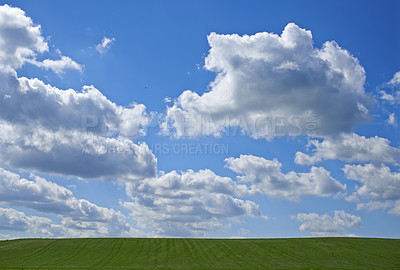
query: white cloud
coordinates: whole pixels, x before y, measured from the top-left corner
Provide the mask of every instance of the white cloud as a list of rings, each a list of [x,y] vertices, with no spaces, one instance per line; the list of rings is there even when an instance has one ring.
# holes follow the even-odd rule
[[[400,102],[400,91],[398,90],[400,86],[400,71],[396,72],[390,81],[386,83],[384,83],[382,87],[386,89],[384,90],[379,91],[380,96],[381,100],[388,102],[391,104],[399,104]],[[390,91],[390,93],[386,92],[386,91]]]
[[[388,213],[393,214],[400,215],[400,172],[391,172],[390,168],[384,165],[379,165],[367,164],[365,165],[346,165],[343,170],[347,178],[358,182],[362,185],[356,187],[356,191],[350,196],[350,200],[353,201],[358,202],[357,209],[363,209],[365,208],[369,210],[386,209],[386,208],[393,207]],[[360,198],[365,198],[372,201],[365,203],[359,202]]]
[[[84,178],[99,178],[105,180],[119,181],[123,182],[148,177],[155,175],[157,164],[157,160],[145,143],[137,144],[126,138],[121,137],[117,138],[109,138],[89,133],[84,133],[74,130],[59,129],[55,131],[41,127],[10,124],[4,121],[0,121],[0,162],[4,167],[56,173],[67,175],[72,175]]]
[[[143,236],[146,235],[132,228],[127,233],[119,234],[115,234],[114,228],[109,228],[106,226],[101,226],[101,223],[97,222],[87,222],[75,221],[68,218],[63,219],[60,224],[56,224],[49,218],[37,216],[28,216],[23,212],[8,208],[0,208],[0,230],[6,230],[10,232],[24,232],[32,234],[37,237],[96,237],[103,236],[114,237],[118,236],[133,237]]]
[[[76,70],[80,72],[82,72],[83,68],[83,66],[74,61],[70,58],[66,56],[61,56],[61,60],[56,60],[46,59],[40,62],[35,60],[31,61],[30,62],[30,63],[43,68],[47,70],[51,69],[54,73],[58,74],[61,74],[65,72],[65,70],[72,69],[72,70]]]
[[[378,92],[382,95],[380,97],[381,99],[388,102],[392,104],[398,103],[400,100],[400,91],[398,91],[394,93],[390,94],[382,90]]]
[[[62,218],[62,231],[58,225],[54,227],[60,229],[58,235],[69,236],[86,236],[90,235],[95,236],[117,236],[128,235],[135,230],[127,223],[126,218],[121,212],[113,209],[98,206],[84,199],[79,199],[75,198],[70,190],[38,176],[31,175],[31,181],[20,177],[19,175],[0,168],[0,203],[14,207],[24,207],[48,214],[55,214]],[[29,218],[24,218],[26,221],[21,229],[29,230]],[[49,225],[53,222],[48,219],[38,218],[38,220],[42,220]],[[9,230],[18,230],[18,228],[9,228]],[[47,236],[48,233],[38,234]],[[21,218],[23,214],[16,215]],[[79,232],[82,228],[83,232]]]
[[[306,154],[301,152],[297,152],[295,158],[295,163],[306,165],[314,164],[323,160],[334,160],[339,159],[348,162],[362,162],[383,163],[398,164],[400,157],[400,149],[390,146],[390,140],[376,136],[368,138],[352,133],[350,134],[342,134],[338,136],[325,138],[322,142],[315,140],[311,140],[309,143],[315,147],[312,151],[311,155]]]
[[[365,209],[369,211],[374,211],[380,209],[384,209],[395,206],[393,205],[395,204],[391,201],[368,201],[370,202],[362,203],[357,203],[357,210],[361,210]]]
[[[269,196],[278,197],[290,200],[298,201],[301,196],[327,196],[345,191],[346,186],[342,184],[332,177],[328,171],[321,167],[312,167],[309,173],[297,173],[293,171],[284,174],[281,169],[282,165],[277,159],[269,160],[259,157],[248,155],[242,155],[238,158],[229,158],[225,160],[228,168],[237,173],[243,175],[238,177],[241,180],[252,184],[252,189]]]
[[[109,132],[113,132],[128,137],[135,138],[145,133],[144,129],[150,122],[150,117],[146,114],[144,105],[140,104],[134,104],[130,107],[125,107],[119,106],[109,100],[98,90],[92,86],[86,86],[79,92],[72,89],[62,90],[44,83],[38,79],[30,79],[23,77],[18,78],[16,72],[11,69],[5,69],[0,71],[0,81],[3,86],[0,90],[0,96],[8,95],[6,99],[0,99],[0,118],[13,123],[32,124],[55,130],[61,127],[67,129],[71,129],[100,134],[105,135]]]
[[[389,82],[389,84],[394,85],[400,85],[400,71],[398,72],[396,72],[393,77]]]
[[[84,86],[82,91],[76,91],[72,89],[62,90],[44,83],[40,80],[18,77],[15,69],[20,67],[27,61],[61,73],[66,68],[78,68],[78,64],[71,59],[60,55],[61,60],[47,60],[38,63],[35,55],[49,49],[41,35],[39,26],[34,26],[32,20],[19,9],[5,5],[0,7],[0,85],[0,127],[0,167],[27,169],[46,172],[53,172],[81,177],[96,177],[115,180],[124,180],[154,176],[156,169],[156,160],[146,144],[136,144],[131,141],[145,134],[145,128],[151,122],[151,117],[147,115],[145,106],[141,104],[133,104],[128,107],[119,106],[109,100],[99,91],[92,86]]]
[[[99,53],[103,54],[108,51],[111,47],[112,45],[115,40],[115,38],[111,38],[103,37],[102,42],[96,45],[96,49]]]
[[[60,225],[54,225],[50,219],[42,217],[34,216],[26,216],[25,213],[13,209],[5,208],[0,208],[0,230],[20,231],[27,232],[37,235],[49,237],[56,236],[60,236],[65,234],[65,229]]]
[[[74,69],[82,72],[82,66],[77,63],[68,57],[60,55],[61,59],[57,60],[46,59],[42,61],[36,61],[36,55],[49,51],[49,47],[41,33],[41,29],[40,25],[35,25],[30,17],[26,16],[24,11],[18,8],[7,5],[0,6],[0,66],[8,66],[14,69],[20,68],[27,62],[46,69],[50,69],[59,75],[68,69]]]
[[[396,215],[400,216],[400,200],[398,200],[394,202],[394,207],[390,210],[387,212],[390,214]]]
[[[319,215],[315,213],[311,213],[307,214],[305,213],[299,213],[296,218],[299,221],[303,223],[299,228],[302,231],[306,231],[310,233],[315,236],[341,236],[346,235],[346,229],[351,228],[356,228],[361,226],[361,217],[350,214],[342,210],[338,211],[334,211],[332,216],[327,214]]]
[[[333,41],[325,43],[321,49],[314,48],[311,32],[300,28],[291,22],[285,28],[281,36],[265,32],[249,36],[209,34],[208,39],[210,50],[205,62],[206,69],[217,73],[216,79],[210,84],[210,91],[200,95],[187,89],[174,102],[173,107],[168,107],[163,129],[164,134],[172,134],[177,137],[207,135],[220,136],[228,126],[240,127],[242,131],[255,138],[270,138],[287,134],[295,136],[300,135],[322,136],[351,131],[354,125],[368,120],[368,112],[366,108],[371,100],[364,92],[365,71],[356,58]]]
[[[345,165],[343,170],[347,178],[353,180],[357,181],[363,185],[357,189],[356,194],[360,196],[364,196],[376,200],[400,200],[400,173],[391,171],[390,168],[384,165],[379,165],[367,164],[365,165]]]
[[[86,200],[75,198],[70,190],[38,176],[31,175],[32,180],[23,179],[17,174],[13,173],[0,167],[0,202],[12,206],[22,206],[46,213],[52,213],[73,218],[77,220],[106,222],[115,218],[122,218],[122,214],[114,210],[98,206]]]
[[[8,5],[0,6],[0,65],[5,65],[14,68],[20,68],[28,59],[34,59],[37,53],[42,53],[48,50],[48,46],[41,34],[40,26],[33,24],[31,18],[25,16],[25,12],[18,8],[11,7]]]
[[[395,114],[396,113],[390,113],[388,119],[386,121],[387,124],[392,126],[397,127],[397,120]]]
[[[168,236],[205,236],[209,232],[221,229],[222,224],[221,222],[246,216],[260,216],[258,205],[251,201],[239,199],[236,197],[241,196],[249,195],[250,193],[245,185],[240,185],[226,177],[221,177],[209,170],[201,170],[197,172],[190,170],[179,173],[175,171],[167,173],[161,173],[160,177],[152,178],[141,181],[131,182],[126,184],[126,190],[128,195],[133,201],[124,203],[124,206],[132,211],[132,216],[136,221],[138,226],[142,228],[152,228],[155,235]]]

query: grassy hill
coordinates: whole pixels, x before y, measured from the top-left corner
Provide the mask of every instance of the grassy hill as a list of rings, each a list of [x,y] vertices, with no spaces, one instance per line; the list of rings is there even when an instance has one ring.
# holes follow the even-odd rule
[[[355,238],[315,238],[293,239],[161,239],[116,238],[114,239],[28,239],[5,241],[0,241],[0,269],[147,269],[400,269],[400,240]]]

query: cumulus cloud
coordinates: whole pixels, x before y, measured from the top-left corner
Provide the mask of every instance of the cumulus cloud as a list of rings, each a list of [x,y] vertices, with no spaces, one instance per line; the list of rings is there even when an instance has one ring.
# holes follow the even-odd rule
[[[70,190],[57,184],[35,175],[31,175],[32,180],[23,179],[17,174],[4,169],[0,167],[0,201],[5,204],[15,206],[21,206],[34,209],[41,212],[57,214],[70,217],[78,220],[95,221],[105,222],[113,219],[113,215],[121,217],[121,213],[111,209],[100,207],[86,200],[75,198]]]
[[[51,70],[55,73],[57,74],[61,74],[65,72],[65,70],[71,69],[72,70],[76,70],[80,72],[82,72],[83,68],[81,65],[74,61],[70,58],[66,56],[61,56],[61,60],[56,60],[46,59],[42,61],[38,61],[34,60],[29,62],[39,67],[41,67],[47,70]]]
[[[145,143],[137,144],[130,141],[144,133],[144,128],[150,121],[150,117],[146,114],[144,105],[135,104],[128,108],[118,106],[110,101],[93,87],[84,87],[83,92],[77,92],[71,89],[67,90],[61,90],[45,84],[37,79],[18,78],[14,70],[2,70],[0,74],[0,80],[4,87],[0,89],[1,95],[8,97],[0,99],[0,143],[0,163],[9,168],[31,169],[46,172],[52,172],[83,177],[96,177],[111,178],[119,181],[134,178],[150,177],[155,174],[156,166],[156,159]]]
[[[8,5],[0,6],[0,64],[12,67],[13,68],[20,68],[28,59],[34,59],[37,53],[42,53],[48,50],[48,46],[41,34],[41,30],[39,25],[34,25],[32,19],[26,16],[24,11],[18,8],[13,8]]]
[[[366,165],[345,165],[343,170],[347,178],[353,180],[357,181],[363,185],[356,191],[358,195],[372,198],[376,200],[396,200],[400,199],[400,173],[396,172],[392,172],[388,166],[382,165],[364,164]]]
[[[7,208],[0,208],[0,229],[3,230],[17,231],[28,232],[37,235],[50,237],[53,236],[60,236],[64,234],[64,228],[60,225],[54,225],[50,219],[42,217],[34,216],[28,216],[24,213],[13,209]]]
[[[400,172],[392,172],[388,166],[382,165],[366,164],[364,165],[346,165],[343,170],[347,178],[359,182],[361,186],[356,186],[356,190],[347,200],[357,202],[357,209],[362,209],[373,210],[391,208],[388,213],[393,214],[400,215]],[[361,199],[373,200],[365,203],[359,201]]]
[[[179,172],[174,171],[167,173],[161,173],[157,178],[150,178],[142,181],[130,182],[126,184],[126,191],[128,195],[133,201],[124,203],[124,206],[131,210],[133,218],[141,228],[152,228],[154,234],[164,236],[206,236],[208,232],[221,229],[223,221],[235,219],[245,216],[249,216],[253,217],[260,216],[258,205],[251,201],[240,199],[236,197],[249,195],[251,193],[245,185],[240,185],[228,178],[219,176],[209,170],[203,170],[197,171],[187,170],[189,171]]]
[[[310,143],[314,148],[310,155],[301,152],[297,152],[295,158],[295,163],[306,165],[314,164],[323,160],[333,160],[337,159],[349,162],[371,162],[375,164],[385,163],[394,164],[399,164],[400,156],[400,149],[391,146],[389,140],[378,136],[367,138],[365,136],[361,136],[354,133],[349,134],[342,134],[338,136],[325,138],[322,142],[317,140],[311,140]]]
[[[255,138],[270,138],[287,134],[295,136],[300,135],[323,136],[345,132],[350,132],[355,124],[368,120],[368,105],[371,100],[364,91],[365,71],[356,58],[333,41],[325,43],[321,49],[313,47],[312,33],[290,22],[285,28],[281,35],[264,32],[249,36],[211,34],[207,37],[211,48],[205,62],[205,69],[218,73],[215,80],[210,84],[210,91],[200,95],[187,89],[174,102],[173,106],[167,108],[166,119],[162,126],[164,134],[172,134],[177,137],[205,135],[219,136],[230,126],[239,127],[246,133]]]
[[[321,167],[312,167],[308,173],[297,173],[293,171],[286,173],[282,173],[282,165],[277,159],[269,160],[263,158],[250,155],[242,155],[238,158],[229,158],[225,160],[229,169],[243,176],[238,177],[242,182],[251,183],[252,189],[266,195],[276,197],[297,201],[303,196],[327,196],[344,191],[347,187],[329,175],[331,173]]]
[[[154,176],[157,165],[157,161],[151,151],[145,143],[137,144],[126,138],[109,138],[98,136],[88,133],[83,133],[61,129],[56,132],[41,128],[37,129],[29,127],[12,125],[0,121],[0,150],[0,160],[3,165],[10,168],[15,168],[77,176],[81,178],[99,178],[104,180],[117,181],[121,182]]]
[[[400,200],[400,173],[396,172],[392,172],[388,166],[382,165],[364,164],[366,165],[345,165],[343,170],[347,178],[353,180],[357,181],[363,185],[357,189],[357,194],[361,196],[365,196],[377,200]]]
[[[357,210],[361,210],[365,209],[369,211],[374,211],[380,209],[386,209],[390,207],[393,207],[394,205],[393,201],[368,201],[370,202],[362,203],[357,203]],[[353,195],[346,199],[349,201],[356,199],[356,196]]]
[[[2,214],[9,217],[17,217],[17,220],[22,220],[25,222],[19,223],[12,218],[3,224],[8,224],[11,226],[8,230],[19,230],[30,231],[31,221],[38,221],[39,227],[46,224],[47,232],[42,232],[38,231],[34,233],[43,236],[86,236],[90,235],[95,236],[115,236],[128,235],[135,231],[127,222],[125,216],[119,211],[112,209],[98,206],[84,199],[77,199],[70,190],[38,176],[31,175],[31,181],[21,177],[17,174],[0,168],[0,203],[14,207],[23,207],[49,214],[54,214],[62,218],[61,224],[52,226],[52,222],[49,218],[34,217],[33,219],[15,211],[6,211]],[[20,226],[11,227],[17,222]]]
[[[8,208],[0,208],[0,230],[4,230],[12,232],[23,232],[32,234],[37,237],[80,237],[117,236],[144,236],[132,228],[127,234],[114,234],[109,232],[106,227],[99,227],[99,223],[95,222],[87,222],[83,223],[78,221],[74,221],[70,219],[63,219],[61,223],[56,224],[49,218],[31,215],[29,216],[23,212]]]
[[[111,47],[112,45],[115,40],[115,38],[111,38],[103,37],[102,42],[96,45],[96,49],[99,53],[103,54],[108,51]]]
[[[46,59],[42,61],[35,60],[37,55],[48,51],[49,47],[41,33],[41,29],[40,25],[35,25],[30,17],[26,16],[24,11],[18,8],[12,7],[8,5],[0,6],[0,66],[4,65],[15,69],[19,68],[27,62],[46,69],[50,69],[59,75],[68,69],[74,69],[82,72],[82,66],[68,57],[60,55],[61,59],[57,60]]]
[[[156,159],[145,143],[136,144],[131,141],[145,134],[145,128],[151,122],[151,117],[147,115],[145,105],[132,103],[129,107],[119,106],[109,100],[98,90],[92,86],[84,86],[81,92],[72,89],[62,90],[47,84],[36,78],[30,79],[18,76],[16,70],[27,61],[59,73],[68,68],[81,68],[78,64],[68,57],[60,56],[61,60],[45,60],[39,63],[35,58],[37,54],[49,49],[41,34],[39,26],[35,26],[30,18],[20,9],[5,5],[0,7],[0,82],[0,127],[0,166],[11,168],[28,169],[45,172],[53,172],[81,177],[96,177],[121,181],[154,176],[156,169]]]
[[[3,86],[0,91],[0,118],[10,122],[24,124],[33,124],[37,126],[41,126],[52,130],[56,130],[62,127],[67,129],[85,131],[107,135],[108,132],[127,137],[136,138],[145,133],[144,129],[150,122],[150,117],[146,114],[144,105],[140,104],[133,104],[129,107],[125,107],[119,106],[109,100],[98,90],[92,86],[86,86],[79,92],[72,89],[62,90],[47,84],[38,79],[30,79],[23,77],[19,78],[14,70],[7,68],[0,71],[0,81]]]
[[[361,226],[361,217],[347,213],[342,210],[333,211],[333,215],[326,214],[320,215],[313,213],[299,213],[296,218],[299,221],[303,223],[299,228],[302,231],[306,231],[310,233],[315,236],[353,236],[346,234],[346,230],[350,228],[356,228]]]

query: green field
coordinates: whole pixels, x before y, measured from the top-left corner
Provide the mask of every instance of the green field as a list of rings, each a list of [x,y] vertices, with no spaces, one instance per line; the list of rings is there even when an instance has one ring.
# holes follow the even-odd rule
[[[400,269],[400,240],[356,238],[314,238],[292,239],[167,239],[116,238],[116,239],[30,239],[0,241],[0,269],[166,269]]]

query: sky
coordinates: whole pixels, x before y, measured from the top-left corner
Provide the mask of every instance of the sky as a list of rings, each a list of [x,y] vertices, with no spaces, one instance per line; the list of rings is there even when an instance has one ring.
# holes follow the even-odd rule
[[[41,1],[2,1],[0,8],[0,239],[43,237],[174,237],[251,238],[342,236],[400,238],[400,120],[400,3],[396,1],[232,1]]]

